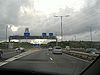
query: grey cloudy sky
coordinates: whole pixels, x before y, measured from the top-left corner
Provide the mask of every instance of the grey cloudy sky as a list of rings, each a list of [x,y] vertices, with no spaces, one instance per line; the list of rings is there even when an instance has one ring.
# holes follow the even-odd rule
[[[0,0],[0,39],[5,39],[5,34],[6,30],[5,30],[7,25],[11,25],[17,27],[18,27],[18,31],[14,32],[9,28],[8,29],[8,35],[12,35],[14,34],[19,35],[23,35],[24,31],[25,28],[28,27],[30,31],[31,35],[41,35],[42,32],[48,32],[46,33],[52,32],[58,35],[60,35],[60,18],[55,18],[54,15],[71,15],[68,17],[64,17],[63,20],[63,27],[64,39],[68,40],[72,40],[75,39],[75,35],[77,37],[76,40],[90,40],[89,29],[90,29],[90,25],[92,25],[93,40],[100,40],[99,38],[100,36],[100,20],[99,22],[100,18],[100,0],[59,0],[59,2],[56,1],[58,0]]]

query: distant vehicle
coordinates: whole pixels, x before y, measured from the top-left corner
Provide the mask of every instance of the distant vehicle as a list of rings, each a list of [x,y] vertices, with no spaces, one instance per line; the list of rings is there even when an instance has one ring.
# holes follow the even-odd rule
[[[2,58],[3,54],[3,52],[0,48],[0,58]]]
[[[100,54],[100,51],[96,50],[92,50],[91,53],[94,54]]]
[[[88,53],[96,54],[100,54],[100,50],[99,52],[96,48],[87,48],[86,51]]]
[[[52,51],[53,54],[62,54],[62,48],[59,46],[55,46]]]
[[[18,52],[25,52],[25,49],[21,47],[15,49],[17,53]]]
[[[16,52],[18,52],[19,48],[15,48]]]
[[[70,46],[66,46],[65,50],[66,48],[66,50],[70,50]]]
[[[21,52],[25,52],[25,49],[21,47],[20,46],[20,50]]]
[[[54,49],[51,47],[49,47],[48,50],[51,51]]]
[[[18,52],[21,52],[20,47],[15,49],[17,53]]]

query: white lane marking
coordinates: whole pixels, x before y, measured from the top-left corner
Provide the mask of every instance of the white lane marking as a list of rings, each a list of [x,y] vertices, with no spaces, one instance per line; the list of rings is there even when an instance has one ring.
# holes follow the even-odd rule
[[[0,62],[0,66],[7,64],[9,62]]]
[[[40,50],[33,50],[35,51],[30,50],[28,51],[27,51],[23,53],[20,54],[8,59],[3,62],[0,62],[0,66],[2,66],[8,63],[20,58],[30,54],[35,52]]]
[[[51,58],[50,56],[50,60],[54,60]]]

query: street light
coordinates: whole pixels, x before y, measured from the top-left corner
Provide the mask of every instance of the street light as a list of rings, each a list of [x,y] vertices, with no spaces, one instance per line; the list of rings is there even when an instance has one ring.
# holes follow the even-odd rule
[[[90,33],[91,45],[91,49],[92,47],[92,39],[93,41],[92,34],[92,25],[90,25]]]
[[[18,27],[15,27],[15,26],[11,24],[7,24],[6,27],[6,43],[8,40],[8,28],[10,28],[11,29],[13,33],[18,30]],[[8,44],[9,48],[11,48],[11,44],[12,44],[14,43],[10,43],[10,39]],[[8,50],[8,47],[7,48]]]
[[[10,25],[7,24],[6,27],[6,43],[8,39],[8,28],[10,28]]]
[[[60,17],[61,21],[61,41],[63,41],[63,30],[62,27],[63,29],[62,24],[62,18],[65,17],[69,17],[71,15],[67,15],[65,16],[53,16],[56,17]]]
[[[10,25],[7,24],[6,27],[6,48],[8,49],[7,43],[8,37],[8,28],[10,28]]]

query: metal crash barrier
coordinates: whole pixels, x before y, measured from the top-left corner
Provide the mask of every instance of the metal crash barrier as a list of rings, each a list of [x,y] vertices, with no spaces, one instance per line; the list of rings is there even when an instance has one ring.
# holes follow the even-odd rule
[[[66,54],[74,56],[82,59],[91,61],[96,59],[97,56],[99,56],[99,54],[92,54],[83,52],[75,51],[68,51],[64,50],[63,53],[67,53]]]

